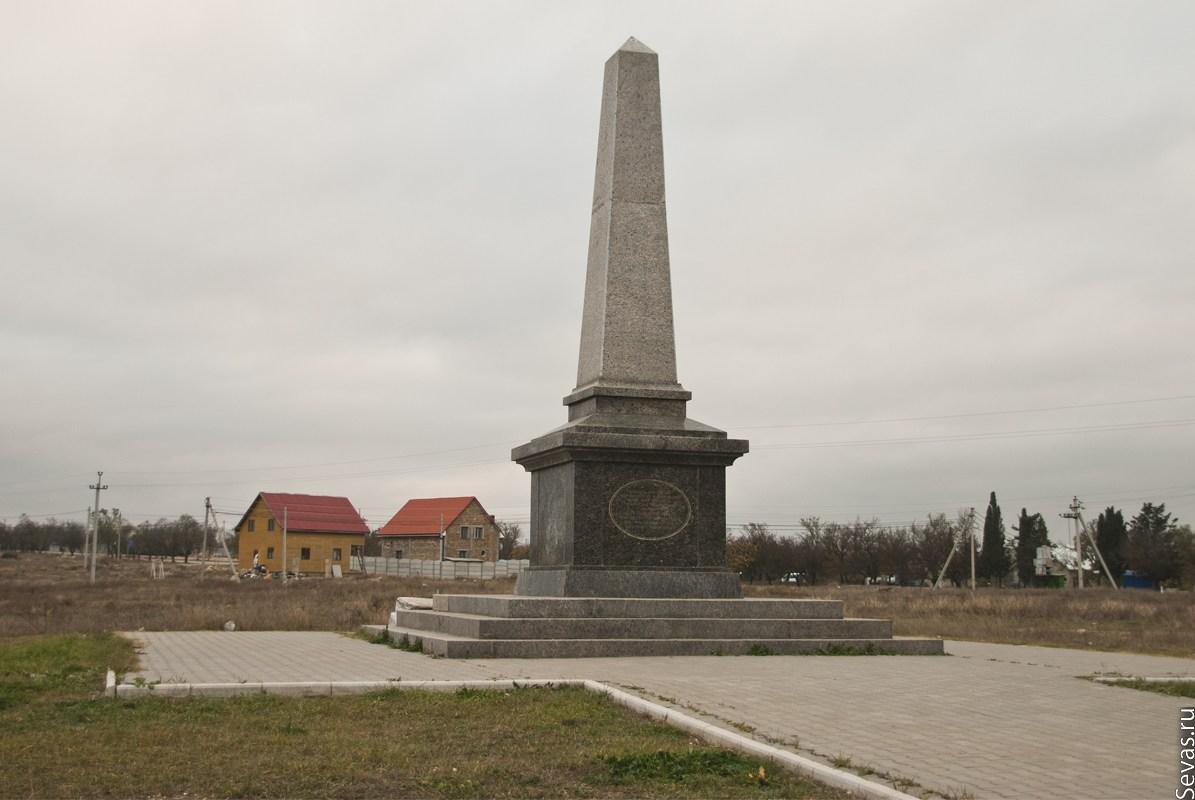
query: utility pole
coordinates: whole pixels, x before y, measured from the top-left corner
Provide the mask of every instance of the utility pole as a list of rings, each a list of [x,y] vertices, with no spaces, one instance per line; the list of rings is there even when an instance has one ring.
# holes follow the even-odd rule
[[[205,497],[205,514],[203,526],[203,541],[201,553],[204,565],[206,566],[209,559],[208,543],[209,527],[209,521],[211,513],[211,504],[210,497]]]
[[[288,508],[284,506],[282,537],[282,550],[283,572],[283,583],[286,584],[287,580],[288,565],[287,561],[288,557],[287,548],[288,511]]]
[[[937,579],[933,585],[932,589],[936,589],[940,588],[941,583],[946,572],[957,549],[957,541],[952,541],[952,547],[942,568]]]
[[[975,508],[971,507],[968,514],[968,520],[967,525],[970,542],[971,589],[973,594],[976,590],[976,549],[974,528]]]
[[[974,526],[975,508],[971,507],[967,515],[966,529],[961,538],[956,531],[952,539],[952,547],[942,568],[937,579],[931,587],[938,590],[955,553],[959,550],[960,543],[963,537],[969,539],[971,562],[971,589],[973,593],[976,588],[976,572]]]
[[[98,550],[98,532],[100,497],[100,492],[109,488],[108,486],[102,483],[102,471],[97,471],[97,483],[89,485],[89,489],[95,490],[95,509],[93,519],[93,526],[92,549],[90,567],[90,576],[89,583],[95,584],[96,562]]]
[[[89,567],[92,519],[92,508],[88,507],[86,516],[85,535],[85,540],[82,549],[84,571],[87,572]]]
[[[443,572],[444,562],[446,558],[447,544],[447,534],[444,525],[444,517],[442,511],[439,516],[439,520],[441,547],[441,556],[440,561],[437,566],[439,571],[438,577],[443,577]]]
[[[1078,575],[1078,589],[1084,589],[1085,575],[1083,552],[1083,543],[1081,525],[1076,511],[1075,522],[1075,542],[1077,559]],[[1077,497],[1072,501],[1077,505]]]
[[[220,542],[224,555],[228,562],[233,578],[240,578],[237,564],[232,557],[227,545],[227,536],[222,526],[218,533],[215,529],[217,514],[211,503],[210,497],[205,497],[205,516],[203,526],[204,530],[203,547],[203,561],[205,569],[210,560],[210,554],[208,546],[209,531]]]
[[[119,508],[113,508],[113,516],[115,528],[116,542],[116,558],[119,560],[121,556],[121,542],[122,530],[120,510]]]
[[[1084,588],[1084,576],[1082,546],[1082,533],[1079,512],[1081,505],[1077,497],[1073,498],[1069,513],[1059,514],[1063,518],[1075,521],[1075,528],[1073,538],[1077,555],[1077,585],[1079,589]]]
[[[958,549],[958,538],[957,533],[952,536],[952,547],[942,568],[937,579],[931,588],[938,589],[951,562],[955,553]]]
[[[1094,537],[1089,530],[1081,513],[1083,506],[1082,502],[1075,496],[1070,507],[1070,513],[1061,514],[1062,517],[1075,520],[1078,527],[1076,541],[1079,558],[1079,570],[1080,576],[1079,585],[1082,589],[1082,552],[1081,547],[1082,535],[1086,534],[1091,545],[1098,558],[1102,568],[1110,583],[1115,590],[1120,590],[1115,578],[1109,569]]]

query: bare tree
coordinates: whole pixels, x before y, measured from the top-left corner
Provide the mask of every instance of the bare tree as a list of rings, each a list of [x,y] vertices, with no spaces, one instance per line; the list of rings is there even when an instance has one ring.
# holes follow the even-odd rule
[[[497,525],[499,532],[499,559],[511,559],[522,535],[520,525],[516,523],[497,521]]]
[[[918,581],[933,581],[951,553],[957,532],[957,526],[946,518],[946,514],[930,514],[925,525],[912,524],[911,537],[917,549],[917,559],[916,572]],[[951,562],[951,567],[946,576],[958,587],[962,584],[964,577],[964,564],[967,559],[955,558]]]
[[[824,534],[822,522],[818,517],[809,517],[799,520],[804,532],[798,543],[798,550],[801,563],[801,569],[805,574],[810,585],[815,585],[823,572],[823,566],[825,559]]]

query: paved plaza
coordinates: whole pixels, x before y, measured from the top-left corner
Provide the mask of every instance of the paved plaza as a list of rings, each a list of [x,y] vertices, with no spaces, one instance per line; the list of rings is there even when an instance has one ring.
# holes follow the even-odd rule
[[[669,657],[605,659],[439,660],[327,632],[202,632],[130,633],[141,645],[141,671],[123,679],[191,683],[286,681],[426,680],[481,680],[497,678],[586,678],[609,683],[722,726],[752,727],[755,737],[825,762],[838,755],[887,775],[914,780],[913,795],[929,790],[945,797],[1006,798],[1144,798],[1173,796],[1177,771],[1177,719],[1183,699],[1099,684],[1076,678],[1097,673],[1195,676],[1195,660],[967,642],[947,642],[948,657],[876,656]]]

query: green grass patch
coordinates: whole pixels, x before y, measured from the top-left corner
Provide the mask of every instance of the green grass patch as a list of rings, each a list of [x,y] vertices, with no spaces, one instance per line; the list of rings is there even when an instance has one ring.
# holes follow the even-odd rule
[[[677,783],[691,782],[708,777],[729,777],[758,776],[759,762],[726,750],[714,750],[704,749],[676,752],[665,750],[647,753],[631,753],[625,756],[605,756],[600,760],[606,764],[610,781],[620,783],[641,783],[647,781],[665,781]]]
[[[5,797],[251,797],[580,798],[783,797],[842,798],[846,795],[760,762],[706,746],[674,728],[633,714],[605,697],[577,687],[445,692],[395,690],[356,696],[292,698],[269,695],[114,700],[99,695],[105,668],[128,669],[134,657],[129,643],[116,637],[69,636],[35,640],[0,640],[0,663],[4,686],[23,687],[0,712],[0,783]]]
[[[374,644],[392,646],[393,642],[388,635],[387,631],[383,629],[375,633],[371,633],[365,630],[354,631],[350,636]]]
[[[396,640],[392,638],[389,639],[390,646],[403,651],[419,653],[423,653],[422,643],[411,639],[405,634]]]
[[[813,652],[814,655],[834,656],[866,656],[881,655],[885,653],[873,644],[869,643],[861,647],[832,644],[820,648]]]
[[[1106,685],[1146,691],[1169,696],[1195,698],[1195,681],[1184,681],[1180,680],[1168,681],[1148,681],[1130,678],[1113,681],[1100,681]]]
[[[392,637],[387,631],[383,630],[373,634],[363,631],[353,634],[355,638],[360,638],[370,643],[384,645],[391,648],[408,652],[423,653],[422,643],[411,639],[405,634],[397,638]]]
[[[0,711],[47,696],[57,699],[80,697],[102,690],[106,670],[110,668],[119,673],[129,670],[135,663],[134,647],[129,640],[110,634],[89,634],[70,636],[42,636],[20,637],[0,640]]]

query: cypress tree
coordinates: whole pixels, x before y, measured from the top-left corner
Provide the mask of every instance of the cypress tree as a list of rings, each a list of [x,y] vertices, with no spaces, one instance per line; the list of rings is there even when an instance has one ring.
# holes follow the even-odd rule
[[[1018,534],[1015,547],[1016,569],[1020,582],[1024,587],[1034,584],[1035,572],[1034,561],[1038,547],[1049,545],[1048,532],[1045,522],[1040,513],[1029,515],[1026,509],[1022,508],[1017,528]]]
[[[1004,579],[1011,569],[1011,564],[1006,546],[1005,529],[1002,519],[1002,513],[997,501],[995,492],[992,491],[986,512],[983,531],[982,546],[977,565],[978,574],[982,577],[1003,584]]]
[[[1121,511],[1109,506],[1098,518],[1096,524],[1096,542],[1112,576],[1119,585],[1126,568],[1128,534],[1126,525]]]
[[[1129,524],[1127,555],[1128,565],[1137,572],[1160,583],[1179,576],[1181,572],[1179,535],[1172,515],[1165,510],[1165,504],[1155,505],[1147,502]]]

